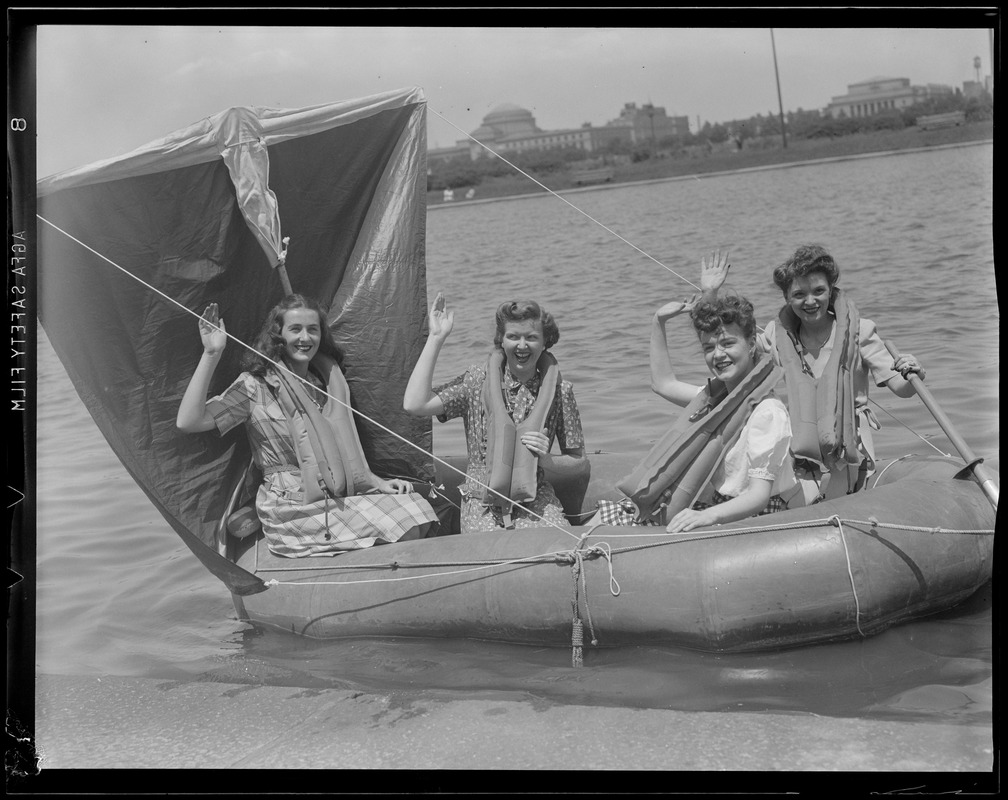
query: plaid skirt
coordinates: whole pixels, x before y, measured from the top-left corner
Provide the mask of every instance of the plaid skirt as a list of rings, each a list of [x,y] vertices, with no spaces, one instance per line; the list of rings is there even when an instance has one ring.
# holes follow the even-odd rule
[[[275,555],[291,557],[326,555],[373,546],[377,543],[394,542],[404,538],[421,538],[429,525],[437,522],[437,516],[429,502],[417,493],[401,494],[370,494],[323,500],[308,504],[301,502],[300,481],[288,473],[270,474],[260,487],[257,496],[256,507],[269,548]]]
[[[647,520],[639,520],[636,506],[627,498],[619,501],[607,500],[601,500],[598,504],[599,521],[603,524],[617,526],[658,526],[662,524],[659,520],[660,514],[656,514]],[[765,508],[754,516],[760,516],[785,510],[786,504],[781,495],[772,495]],[[701,510],[733,499],[714,490],[711,503],[699,501],[693,505],[693,510]]]

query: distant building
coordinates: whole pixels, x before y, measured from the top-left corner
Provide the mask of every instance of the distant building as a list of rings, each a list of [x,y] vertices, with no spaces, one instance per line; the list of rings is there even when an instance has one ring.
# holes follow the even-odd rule
[[[991,76],[986,76],[983,82],[973,81],[964,81],[962,88],[963,95],[967,98],[979,98],[985,94],[993,95]]]
[[[653,138],[658,141],[669,136],[682,136],[689,132],[688,117],[668,117],[664,109],[647,104],[639,109],[635,103],[627,103],[618,118],[603,126],[596,127],[587,122],[578,128],[543,130],[538,127],[532,112],[514,104],[506,103],[495,107],[484,117],[480,126],[472,132],[470,139],[459,140],[453,146],[428,150],[428,161],[446,160],[468,153],[472,161],[486,154],[486,147],[502,154],[544,150],[560,147],[572,147],[591,153],[604,148],[613,141],[622,141],[630,145],[649,142]]]
[[[631,102],[625,104],[618,118],[610,121],[608,127],[628,127],[631,131],[631,141],[635,144],[657,142],[670,137],[683,138],[689,133],[689,121],[687,116],[667,116],[665,107],[657,107],[648,102],[638,109],[636,103]]]
[[[909,78],[874,77],[864,81],[848,85],[848,94],[833,97],[824,112],[833,118],[842,116],[851,117],[864,117],[888,110],[900,110],[930,97],[953,94],[953,87],[936,84],[928,84],[924,86],[911,86]]]

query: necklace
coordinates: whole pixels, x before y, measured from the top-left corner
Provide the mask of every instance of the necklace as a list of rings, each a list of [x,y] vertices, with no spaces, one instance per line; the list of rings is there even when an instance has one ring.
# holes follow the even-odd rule
[[[807,339],[810,335],[803,327],[800,331],[800,335],[801,341],[807,350],[820,349],[829,339],[832,334],[833,329],[831,325],[829,330],[826,333],[822,340],[810,345]]]
[[[325,389],[320,387],[320,381],[310,370],[307,376],[311,389],[309,396],[318,408],[322,410],[325,400]]]

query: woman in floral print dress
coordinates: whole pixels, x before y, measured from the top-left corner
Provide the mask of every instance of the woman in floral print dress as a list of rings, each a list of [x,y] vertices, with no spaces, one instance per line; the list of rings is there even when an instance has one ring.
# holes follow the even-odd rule
[[[453,326],[453,312],[449,311],[443,294],[439,292],[429,313],[429,336],[408,383],[404,397],[404,410],[418,416],[436,416],[442,423],[461,416],[465,427],[468,456],[466,479],[462,485],[461,530],[465,533],[505,528],[510,520],[514,527],[568,526],[562,507],[551,484],[545,479],[543,465],[557,475],[580,470],[585,459],[582,426],[571,383],[565,380],[559,381],[542,429],[521,434],[521,443],[538,457],[535,500],[514,507],[508,521],[499,507],[482,501],[491,470],[487,462],[488,416],[484,395],[488,362],[472,364],[456,378],[436,387],[432,383],[437,357]],[[501,384],[505,409],[516,425],[526,419],[538,397],[542,376],[537,367],[540,357],[559,339],[559,330],[552,316],[533,301],[513,301],[502,304],[496,314],[495,347],[503,353]],[[555,439],[561,453],[549,452]]]

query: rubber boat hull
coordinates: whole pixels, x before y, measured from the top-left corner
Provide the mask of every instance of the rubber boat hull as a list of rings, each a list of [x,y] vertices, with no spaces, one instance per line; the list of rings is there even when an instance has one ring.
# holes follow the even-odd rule
[[[552,527],[439,537],[372,548],[331,557],[293,560],[271,556],[263,541],[236,543],[235,561],[273,584],[263,593],[234,598],[239,617],[255,624],[321,639],[376,636],[457,637],[570,646],[574,613],[583,621],[585,645],[594,638],[600,646],[662,643],[709,652],[757,651],[872,635],[896,624],[951,608],[981,588],[992,577],[994,510],[974,481],[956,476],[963,464],[939,458],[913,457],[890,464],[871,490],[833,501],[679,535],[666,534],[662,528],[599,527],[594,530],[575,526],[567,533]],[[616,456],[592,456],[592,477],[573,487],[574,509],[590,510],[634,461]],[[490,563],[539,556],[535,563]],[[589,551],[580,561],[573,556],[575,547]]]

